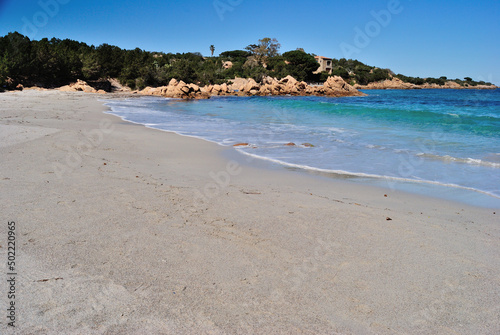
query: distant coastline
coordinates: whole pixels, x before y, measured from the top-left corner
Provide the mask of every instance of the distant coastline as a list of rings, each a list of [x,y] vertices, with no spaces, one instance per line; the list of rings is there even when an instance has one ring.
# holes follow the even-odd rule
[[[404,82],[400,79],[396,77],[392,77],[394,78],[383,80],[385,81],[374,82],[364,85],[355,84],[353,87],[359,90],[361,89],[365,90],[376,89],[497,89],[498,87],[494,85],[486,85],[476,84],[475,86],[467,84],[461,85],[454,81],[445,81],[444,84],[431,83],[415,84]]]
[[[99,93],[125,91],[140,94],[189,99],[204,99],[219,95],[266,96],[284,95],[299,96],[327,96],[336,97],[365,95],[359,89],[496,89],[495,85],[482,81],[475,81],[469,77],[462,79],[408,77],[390,70],[367,65],[357,60],[328,58],[308,53],[300,48],[282,53],[278,52],[281,46],[276,39],[264,38],[242,50],[225,51],[214,57],[215,46],[209,46],[212,56],[206,57],[199,53],[177,53],[151,52],[138,49],[126,50],[105,43],[97,47],[73,40],[48,39],[32,40],[14,31],[0,38],[0,91],[21,90],[26,87],[45,88],[58,88],[65,91],[78,91]]]

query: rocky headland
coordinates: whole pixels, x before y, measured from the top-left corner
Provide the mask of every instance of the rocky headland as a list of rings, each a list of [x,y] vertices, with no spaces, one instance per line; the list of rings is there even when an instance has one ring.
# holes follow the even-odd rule
[[[393,78],[378,82],[372,82],[366,85],[356,84],[352,87],[358,90],[363,89],[495,89],[499,87],[492,85],[476,85],[474,86],[465,84],[465,86],[463,86],[454,81],[447,81],[442,85],[426,83],[419,85],[414,84],[402,81],[401,79],[394,77]]]

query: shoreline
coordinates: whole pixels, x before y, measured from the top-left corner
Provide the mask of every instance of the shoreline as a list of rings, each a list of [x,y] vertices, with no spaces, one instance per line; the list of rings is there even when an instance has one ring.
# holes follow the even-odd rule
[[[19,229],[20,291],[19,333],[76,331],[83,333],[237,333],[339,333],[376,334],[447,332],[487,334],[500,331],[498,319],[500,264],[499,232],[496,211],[336,180],[330,180],[283,169],[275,170],[228,157],[237,152],[213,143],[131,123],[108,113],[99,99],[101,95],[55,92],[1,94],[0,126],[11,130],[0,149],[5,160],[0,168],[4,220],[16,220]],[[57,176],[54,162],[67,167]],[[6,225],[0,226],[0,234],[6,236]],[[0,257],[6,258],[6,248],[0,248]],[[6,297],[2,295],[0,304],[6,307]]]
[[[472,187],[450,183],[446,183],[430,180],[419,180],[401,177],[393,177],[381,175],[358,172],[352,172],[345,170],[331,170],[305,165],[291,163],[263,156],[256,155],[240,150],[236,147],[224,144],[196,135],[182,134],[174,130],[163,129],[137,122],[128,120],[112,111],[106,113],[112,115],[119,117],[123,121],[141,125],[147,128],[157,130],[163,131],[216,144],[230,151],[235,151],[237,155],[226,154],[225,157],[231,157],[239,162],[246,162],[258,160],[264,162],[259,166],[267,166],[272,169],[291,170],[296,170],[306,175],[313,176],[319,176],[331,180],[345,180],[349,179],[352,183],[369,185],[379,187],[382,191],[395,190],[402,191],[409,194],[426,195],[432,198],[454,202],[458,205],[469,205],[475,207],[496,209],[494,208],[500,208],[500,197],[490,192]],[[105,104],[107,103],[107,97],[102,97],[101,101]],[[127,97],[141,97],[143,96],[132,95]],[[236,156],[241,154],[241,158]]]
[[[500,209],[500,199],[494,195],[487,192],[476,189],[458,185],[450,184],[444,184],[427,180],[421,181],[394,177],[374,176],[361,174],[359,175],[345,171],[338,172],[317,168],[298,166],[293,166],[295,164],[278,161],[255,155],[248,154],[238,150],[235,147],[226,145],[197,136],[191,135],[181,134],[175,131],[162,129],[125,119],[120,116],[114,114],[105,104],[105,100],[98,99],[109,109],[103,112],[103,113],[116,117],[122,121],[143,127],[150,130],[168,133],[173,135],[201,141],[217,147],[218,159],[234,161],[238,164],[247,168],[256,169],[263,172],[280,173],[284,172],[298,175],[313,180],[328,180],[334,183],[338,182],[345,183],[347,187],[351,186],[358,185],[362,188],[366,187],[373,188],[374,192],[381,193],[390,191],[394,191],[410,198],[414,196],[420,197],[425,201],[431,201],[436,200],[446,202],[453,206],[462,206],[473,208],[488,210]],[[468,192],[492,199],[490,205],[480,206],[476,200],[474,205],[463,201],[446,198],[442,196],[433,196],[424,193],[430,190],[419,191],[404,190],[400,187],[381,186],[381,184],[390,183],[393,179],[398,183],[408,184],[416,186],[420,185],[431,188],[436,187],[440,188],[449,192],[458,191]]]

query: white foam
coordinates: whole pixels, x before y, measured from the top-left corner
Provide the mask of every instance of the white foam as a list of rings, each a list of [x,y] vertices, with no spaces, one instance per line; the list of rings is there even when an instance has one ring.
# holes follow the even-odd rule
[[[422,153],[418,153],[417,156],[431,159],[440,160],[446,162],[453,162],[473,165],[489,167],[494,168],[500,168],[500,163],[491,162],[482,160],[481,159],[471,158],[461,158],[453,157],[449,155],[445,155],[441,156],[439,155]]]
[[[350,176],[364,178],[382,179],[386,180],[403,182],[418,183],[463,189],[487,195],[499,199],[500,197],[490,192],[479,190],[475,188],[450,183],[446,183],[415,178],[415,179],[382,175],[363,173],[354,172],[342,170],[325,169],[313,167],[306,165],[296,164],[285,162],[280,160],[249,153],[243,150],[235,148],[239,152],[257,159],[268,161],[289,167],[328,174],[333,174]]]

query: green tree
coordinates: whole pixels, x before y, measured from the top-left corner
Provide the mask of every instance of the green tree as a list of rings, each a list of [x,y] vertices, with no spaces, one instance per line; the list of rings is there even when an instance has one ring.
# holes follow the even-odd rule
[[[287,65],[285,61],[285,59],[282,54],[282,56],[277,56],[270,58],[269,58],[266,69],[268,70],[270,76],[278,78],[282,78],[287,76],[289,74],[287,71]]]
[[[95,80],[99,78],[101,71],[102,66],[99,62],[98,55],[91,49],[93,51],[82,54],[81,58],[82,66],[82,73],[85,80]]]
[[[100,77],[118,77],[123,66],[123,54],[122,50],[118,47],[107,44],[103,44],[96,48],[97,58],[99,63],[101,67]]]
[[[368,77],[368,81],[371,82],[377,82],[385,80],[390,78],[389,74],[389,70],[377,68],[373,69],[372,69],[370,74]]]
[[[220,53],[219,57],[222,58],[231,60],[233,64],[236,62],[240,62],[241,64],[245,63],[246,59],[252,54],[250,52],[242,50],[234,50],[232,51],[227,51]]]
[[[266,65],[268,58],[278,56],[279,54],[279,50],[281,46],[278,42],[277,39],[273,38],[266,37],[259,40],[259,43],[257,45],[253,44],[246,47],[245,49],[252,53],[255,58],[259,64]]]
[[[337,67],[333,68],[331,75],[334,76],[339,76],[343,78],[344,80],[348,80],[350,77],[349,72],[344,68],[339,66],[335,66]]]
[[[177,78],[175,79],[181,80],[187,83],[191,83],[196,82],[196,75],[195,64],[188,59],[184,58],[176,60],[172,63],[172,78]]]
[[[3,86],[7,83],[6,82],[9,72],[9,63],[7,55],[4,55],[0,57],[0,90],[3,90]]]
[[[211,45],[210,48],[212,58],[213,56],[215,49],[214,45]]]
[[[315,58],[311,55],[303,51],[299,50],[292,51],[286,52],[282,55],[287,64],[285,68],[286,72],[291,75],[295,78],[300,81],[311,80],[313,77],[313,72],[318,69],[318,63]]]
[[[0,56],[6,56],[5,64],[7,65],[8,71],[8,76],[16,82],[20,82],[31,75],[33,69],[35,71],[38,64],[33,64],[31,57],[31,50],[32,44],[29,38],[18,33],[14,32],[15,33],[10,33],[3,38],[0,44],[2,46],[2,50],[0,50]]]

